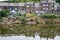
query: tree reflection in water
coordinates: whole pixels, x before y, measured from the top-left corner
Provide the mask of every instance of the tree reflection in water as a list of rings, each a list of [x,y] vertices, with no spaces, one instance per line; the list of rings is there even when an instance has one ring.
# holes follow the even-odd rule
[[[56,38],[56,35],[60,36],[60,25],[58,24],[46,24],[42,25],[44,24],[37,25],[39,24],[35,25],[31,25],[19,24],[13,24],[9,26],[7,25],[1,25],[0,23],[0,36],[6,36],[19,35],[23,35],[27,37],[32,37],[30,36],[34,37],[38,35],[41,37],[39,38],[47,38],[47,39],[48,40],[48,38],[54,39],[55,36]]]

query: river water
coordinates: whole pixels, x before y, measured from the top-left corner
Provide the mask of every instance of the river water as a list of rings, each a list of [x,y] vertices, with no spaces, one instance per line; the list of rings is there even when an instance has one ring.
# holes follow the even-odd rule
[[[19,24],[15,24],[11,25],[0,25],[0,40],[60,40],[60,24],[39,24],[33,25]]]

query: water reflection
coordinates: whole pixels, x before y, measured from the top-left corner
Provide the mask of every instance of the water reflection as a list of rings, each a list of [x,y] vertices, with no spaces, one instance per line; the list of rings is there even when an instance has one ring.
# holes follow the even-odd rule
[[[31,37],[21,36],[9,36],[7,37],[0,37],[0,40],[60,40],[60,36],[57,36],[53,39],[47,38],[49,39],[45,38],[39,38],[39,36],[37,36],[34,38],[35,37]]]
[[[48,24],[42,25],[44,24],[36,25],[30,25],[18,24],[14,24],[12,25],[8,26],[10,25],[0,25],[0,37],[1,35],[0,40],[60,40],[60,24]]]

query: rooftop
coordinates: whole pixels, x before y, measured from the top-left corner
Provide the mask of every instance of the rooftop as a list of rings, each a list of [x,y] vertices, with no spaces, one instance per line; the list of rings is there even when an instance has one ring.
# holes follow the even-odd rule
[[[56,3],[56,1],[54,0],[41,0],[41,3]]]
[[[24,6],[26,4],[24,3],[0,3],[0,6]]]

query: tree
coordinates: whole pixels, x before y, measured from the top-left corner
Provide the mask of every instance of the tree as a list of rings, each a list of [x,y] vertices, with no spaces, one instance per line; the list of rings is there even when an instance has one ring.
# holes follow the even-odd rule
[[[13,2],[13,3],[22,1],[20,0],[8,0],[9,2]]]
[[[41,0],[9,0],[7,1],[14,2],[26,2],[24,1],[28,2],[35,1],[35,2],[39,2]]]
[[[8,9],[0,11],[0,17],[5,17],[9,16],[10,11]]]
[[[56,2],[60,3],[60,0],[56,0]]]

